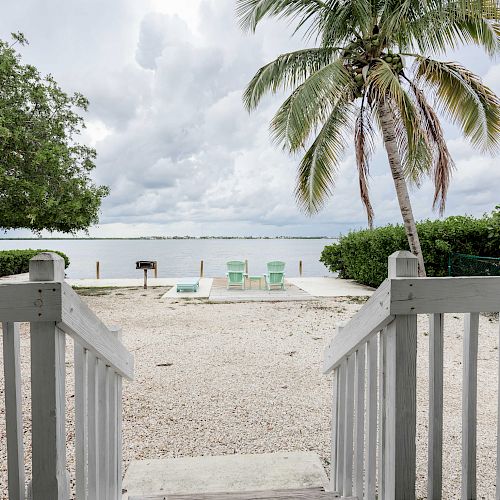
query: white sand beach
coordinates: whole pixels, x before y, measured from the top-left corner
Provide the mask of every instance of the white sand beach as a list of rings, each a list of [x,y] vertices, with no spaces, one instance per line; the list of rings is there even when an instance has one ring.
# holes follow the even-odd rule
[[[304,302],[211,304],[201,300],[174,301],[160,298],[167,292],[165,288],[147,289],[100,290],[84,291],[84,299],[105,324],[123,326],[123,342],[135,356],[135,381],[124,385],[124,419],[123,454],[125,466],[134,459],[283,451],[312,451],[318,453],[328,471],[330,448],[331,378],[321,375],[322,353],[337,323],[348,320],[360,308],[364,298],[326,298]],[[494,498],[498,353],[498,318],[480,316],[478,393],[478,498]],[[445,391],[444,498],[459,498],[461,445],[462,316],[447,315],[445,331]],[[425,498],[427,438],[427,351],[428,329],[426,317],[419,317],[418,409],[418,498]],[[23,325],[22,350],[23,393],[27,463],[30,449],[29,358],[27,325]],[[73,370],[72,349],[67,349],[68,465],[73,469]],[[0,498],[6,498],[6,455],[4,413],[4,393],[0,397]],[[3,392],[3,369],[2,365],[0,387]]]

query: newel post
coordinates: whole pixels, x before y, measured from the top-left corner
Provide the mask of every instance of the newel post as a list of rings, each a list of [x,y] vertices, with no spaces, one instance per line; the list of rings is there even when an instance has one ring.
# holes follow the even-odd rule
[[[386,420],[385,447],[385,483],[384,487],[386,500],[415,500],[416,456],[416,365],[417,343],[417,315],[397,315],[392,323],[388,325],[386,333],[386,406],[385,410]],[[389,278],[418,277],[418,258],[407,251],[399,251],[389,256]]]
[[[57,327],[54,321],[31,322],[31,381],[32,403],[32,500],[66,500],[69,496],[69,487],[66,469],[65,404],[65,334]],[[62,257],[54,253],[45,252],[38,255],[31,259],[29,266],[30,282],[50,281],[63,282],[65,263]],[[39,300],[45,299],[41,292]]]

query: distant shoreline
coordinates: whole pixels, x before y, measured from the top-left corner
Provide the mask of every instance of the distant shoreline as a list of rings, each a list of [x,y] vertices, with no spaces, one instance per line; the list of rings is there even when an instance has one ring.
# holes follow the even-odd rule
[[[314,236],[310,237],[306,236],[273,236],[275,237],[233,236],[229,237],[219,236],[190,237],[186,236],[182,237],[178,236],[172,237],[142,237],[116,238],[110,237],[66,238],[62,237],[22,238],[0,238],[0,241],[46,241],[50,240],[57,241],[68,241],[89,240],[93,241],[108,240],[139,241],[143,240],[150,241],[175,240],[280,240],[325,240],[338,239],[338,236]]]

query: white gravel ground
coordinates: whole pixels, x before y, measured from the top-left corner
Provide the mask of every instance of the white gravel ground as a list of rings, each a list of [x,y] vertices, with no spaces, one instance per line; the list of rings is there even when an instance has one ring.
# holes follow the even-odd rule
[[[331,379],[321,375],[322,352],[338,321],[347,321],[359,308],[359,299],[324,299],[314,302],[215,304],[190,301],[172,302],[160,299],[166,289],[94,291],[100,295],[83,297],[106,324],[122,324],[125,344],[136,356],[136,380],[124,385],[124,459],[126,463],[133,459],[282,451],[313,451],[318,453],[328,469],[331,401]],[[482,316],[479,353],[478,498],[494,498],[495,475],[498,319]],[[445,344],[445,407],[444,498],[459,498],[461,446],[462,317],[449,315],[446,319]],[[418,498],[424,498],[426,472],[428,327],[426,317],[419,319],[418,398]],[[22,360],[26,455],[29,464],[29,334],[23,325]],[[67,364],[68,448],[69,469],[73,470],[73,391],[71,342],[68,342]],[[0,385],[0,497],[6,498],[6,459],[2,363]]]

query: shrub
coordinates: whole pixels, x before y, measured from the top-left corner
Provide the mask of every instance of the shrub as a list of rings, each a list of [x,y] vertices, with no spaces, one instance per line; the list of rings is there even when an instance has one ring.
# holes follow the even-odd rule
[[[34,250],[30,249],[28,250],[16,250],[0,251],[0,276],[4,276],[25,273],[29,272],[29,262],[32,257],[42,252],[52,252],[52,250]],[[66,268],[68,267],[70,262],[68,257],[64,253],[57,251],[54,252],[58,254],[64,258]]]
[[[389,255],[399,250],[409,250],[408,244],[403,225],[389,225],[372,230],[353,231],[339,239],[339,243],[325,247],[320,259],[331,272],[338,272],[340,277],[352,279],[369,286],[378,287],[387,276],[387,260]],[[484,256],[498,257],[500,252],[500,231],[494,231],[498,226],[493,216],[478,219],[468,216],[454,216],[443,220],[419,222],[417,226],[428,276],[446,276],[448,272],[448,261],[450,253],[459,253]]]

